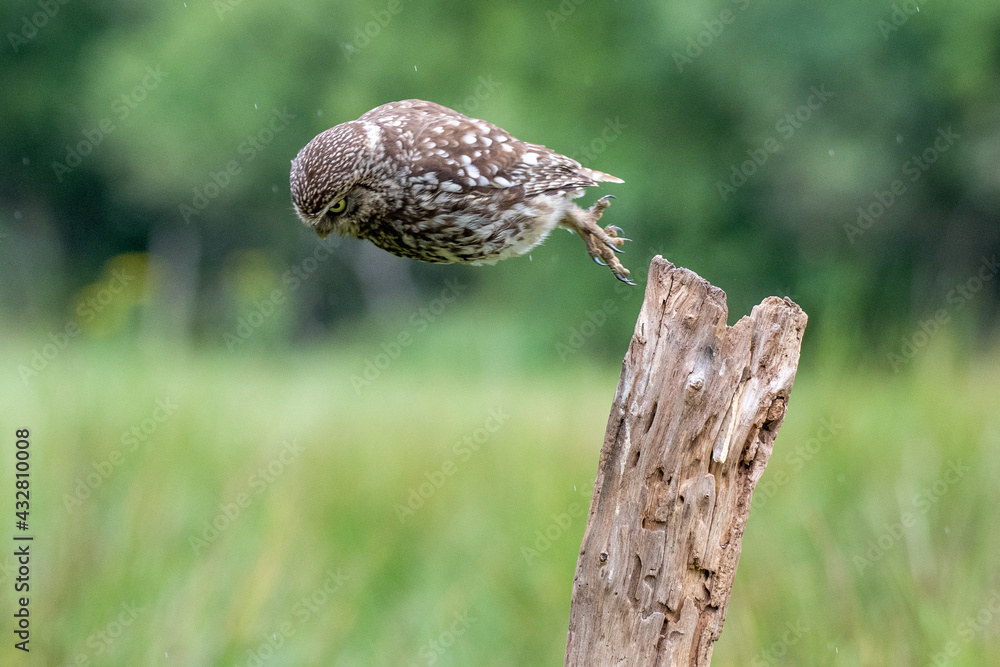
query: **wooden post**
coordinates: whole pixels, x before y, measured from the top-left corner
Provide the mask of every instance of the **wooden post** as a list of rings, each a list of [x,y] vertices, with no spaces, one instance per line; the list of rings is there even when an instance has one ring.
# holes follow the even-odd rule
[[[795,376],[807,316],[793,301],[770,296],[732,327],[727,326],[726,294],[689,270],[677,268],[658,255],[651,263],[645,298],[625,360],[611,411],[574,580],[565,666],[570,667],[707,666],[722,630],[754,488],[768,462]]]

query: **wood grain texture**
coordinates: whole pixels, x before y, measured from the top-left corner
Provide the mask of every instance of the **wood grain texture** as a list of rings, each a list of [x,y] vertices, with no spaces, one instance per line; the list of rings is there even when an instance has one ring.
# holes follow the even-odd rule
[[[708,665],[724,622],[754,488],[768,462],[795,377],[807,315],[788,298],[768,297],[732,327],[727,326],[726,294],[689,270],[677,268],[657,255],[651,263],[645,298],[625,360],[610,415],[574,581],[565,665],[574,667]]]

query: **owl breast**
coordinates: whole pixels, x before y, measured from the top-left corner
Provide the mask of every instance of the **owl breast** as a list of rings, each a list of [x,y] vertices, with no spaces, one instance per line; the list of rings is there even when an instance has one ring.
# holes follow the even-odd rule
[[[402,209],[368,226],[363,236],[381,248],[401,256],[433,263],[491,264],[503,259],[524,254],[541,243],[565,215],[569,200],[565,194],[540,194],[522,201],[502,193],[455,197],[452,193],[421,190],[407,198]]]

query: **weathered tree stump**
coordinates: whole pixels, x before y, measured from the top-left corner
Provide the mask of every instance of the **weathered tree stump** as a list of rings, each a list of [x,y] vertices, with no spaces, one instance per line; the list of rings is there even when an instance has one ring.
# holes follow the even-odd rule
[[[579,667],[709,665],[714,644],[720,636],[737,567],[753,489],[763,473],[784,415],[797,366],[807,316],[793,301],[770,296],[732,327],[727,326],[726,294],[689,270],[677,268],[657,255],[651,263],[645,298],[625,360],[611,411],[574,581],[565,666]]]

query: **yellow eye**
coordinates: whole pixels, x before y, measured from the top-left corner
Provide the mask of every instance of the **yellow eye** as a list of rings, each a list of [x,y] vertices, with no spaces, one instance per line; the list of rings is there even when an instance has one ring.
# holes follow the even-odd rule
[[[335,203],[328,209],[329,213],[334,214],[338,214],[343,212],[346,208],[346,199],[341,199]]]

